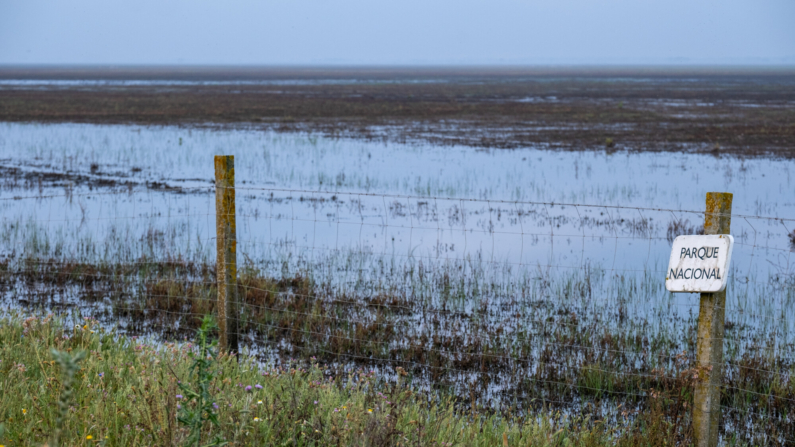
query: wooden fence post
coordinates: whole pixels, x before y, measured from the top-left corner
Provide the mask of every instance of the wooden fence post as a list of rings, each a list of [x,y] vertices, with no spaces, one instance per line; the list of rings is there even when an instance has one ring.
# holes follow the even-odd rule
[[[215,156],[216,202],[217,273],[217,307],[220,349],[227,352],[238,352],[238,322],[239,312],[237,300],[236,241],[234,156]]]
[[[720,416],[720,388],[722,377],[726,292],[725,288],[724,291],[715,293],[701,293],[697,335],[698,334],[696,359],[699,370],[707,373],[700,373],[702,380],[696,384],[694,396],[693,423],[697,447],[717,447]],[[730,234],[731,215],[733,195],[728,193],[707,192],[704,228],[706,235]]]

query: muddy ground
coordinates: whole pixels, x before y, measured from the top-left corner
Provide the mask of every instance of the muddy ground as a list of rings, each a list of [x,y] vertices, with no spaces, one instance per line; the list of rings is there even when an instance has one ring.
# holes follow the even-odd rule
[[[309,131],[349,137],[465,145],[484,148],[549,147],[572,150],[687,151],[795,157],[795,69],[633,69],[515,68],[425,69],[215,68],[40,68],[0,67],[0,121],[67,122],[252,126],[285,131]],[[13,81],[22,79],[44,81],[25,84]],[[69,81],[61,84],[47,83],[52,80]]]

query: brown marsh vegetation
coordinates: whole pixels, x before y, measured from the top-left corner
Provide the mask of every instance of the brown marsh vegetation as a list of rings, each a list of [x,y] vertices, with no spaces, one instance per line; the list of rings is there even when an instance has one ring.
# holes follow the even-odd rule
[[[6,67],[0,70],[0,88],[0,121],[168,124],[244,124],[286,131],[311,131],[328,135],[397,141],[418,141],[492,148],[511,148],[542,144],[561,149],[625,149],[637,151],[695,151],[752,155],[767,153],[791,158],[795,135],[795,74],[785,69],[598,69],[394,69],[241,69],[225,71],[218,69],[59,69]],[[64,85],[12,84],[15,79],[68,82]],[[99,84],[80,84],[101,79]]]

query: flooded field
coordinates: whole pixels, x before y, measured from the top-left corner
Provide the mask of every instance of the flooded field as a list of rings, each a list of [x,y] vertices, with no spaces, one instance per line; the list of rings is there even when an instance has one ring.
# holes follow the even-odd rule
[[[650,397],[668,392],[671,419],[676,424],[691,382],[699,298],[696,294],[669,294],[663,285],[671,242],[678,234],[695,234],[702,228],[706,192],[722,191],[734,193],[732,232],[736,240],[727,295],[724,379],[724,441],[783,442],[794,438],[793,332],[795,288],[795,159],[778,157],[746,157],[719,153],[606,150],[556,151],[543,144],[507,150],[424,142],[402,143],[386,139],[334,138],[316,132],[280,132],[247,125],[178,126],[0,123],[0,249],[3,255],[0,288],[4,308],[57,310],[91,316],[123,332],[175,339],[187,337],[201,314],[214,310],[216,248],[213,155],[235,155],[241,338],[247,350],[270,362],[317,356],[333,369],[365,365],[390,381],[399,366],[409,371],[418,387],[454,393],[463,409],[526,416],[530,409],[589,415],[621,425],[649,406]]]

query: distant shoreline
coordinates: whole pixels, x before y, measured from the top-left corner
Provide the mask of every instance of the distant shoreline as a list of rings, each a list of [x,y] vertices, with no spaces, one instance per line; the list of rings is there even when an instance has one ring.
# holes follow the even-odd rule
[[[372,80],[417,77],[427,78],[444,77],[462,78],[477,77],[514,79],[524,77],[699,77],[791,77],[790,82],[795,82],[795,64],[787,65],[590,65],[564,64],[538,65],[442,65],[438,66],[420,65],[369,66],[321,65],[228,66],[198,65],[88,65],[0,64],[0,79],[140,79],[144,80],[161,79],[249,80],[256,79],[335,79],[352,77]]]

